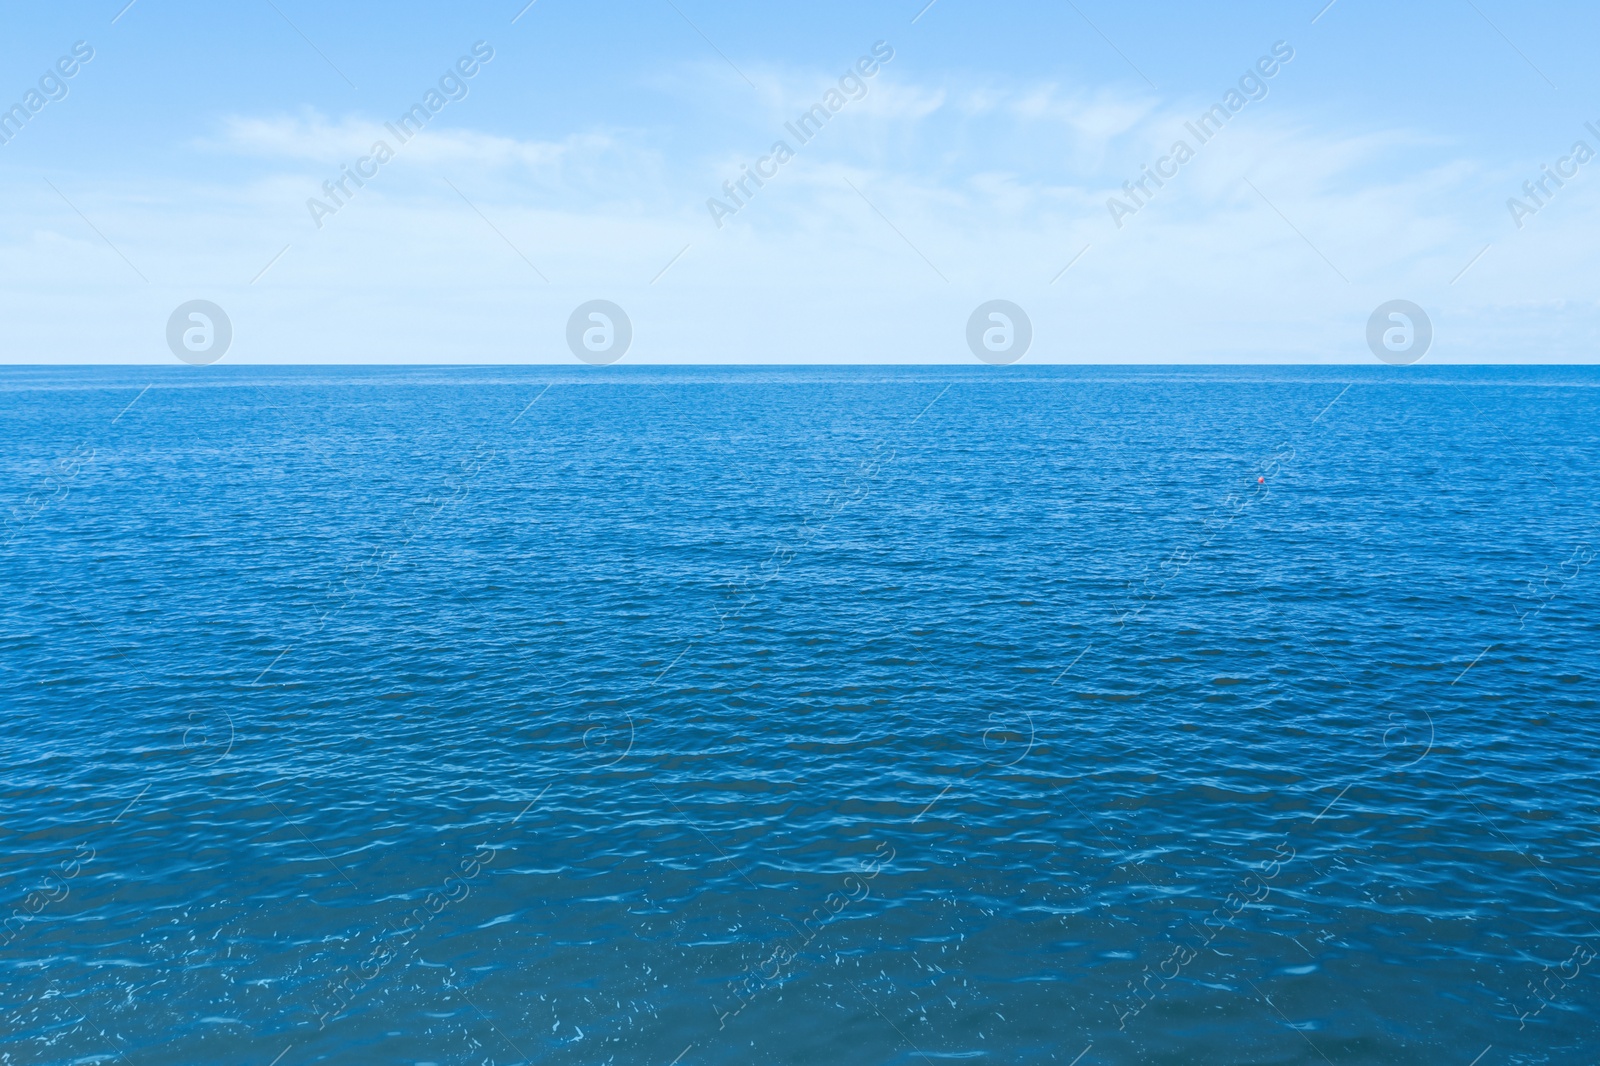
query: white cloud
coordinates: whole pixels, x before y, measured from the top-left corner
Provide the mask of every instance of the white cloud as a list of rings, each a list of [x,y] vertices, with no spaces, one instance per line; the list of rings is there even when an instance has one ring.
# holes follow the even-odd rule
[[[853,106],[877,119],[890,121],[917,122],[937,113],[945,107],[947,95],[944,90],[901,84],[885,79],[885,75],[880,73],[877,84],[873,84],[868,96]]]
[[[47,189],[0,185],[32,228],[9,227],[0,246],[0,314],[8,358],[166,359],[159,336],[163,315],[184,298],[214,298],[235,313],[240,360],[566,361],[560,330],[573,305],[602,295],[634,314],[638,359],[967,361],[960,330],[973,305],[999,296],[1019,301],[1035,317],[1038,360],[1370,360],[1360,338],[1366,315],[1384,299],[1415,299],[1435,315],[1439,359],[1589,358],[1600,324],[1586,252],[1568,236],[1600,225],[1600,182],[1572,185],[1521,233],[1511,228],[1502,204],[1517,183],[1470,158],[1416,153],[1425,131],[1336,127],[1292,110],[1286,95],[1252,103],[1119,230],[1104,201],[1170,145],[1197,104],[1035,85],[930,86],[895,80],[893,64],[721,231],[703,208],[723,177],[833,83],[826,75],[754,71],[776,128],[748,138],[715,128],[695,150],[661,156],[649,131],[575,130],[552,142],[442,125],[421,135],[321,231],[309,224],[303,188],[281,166],[310,164],[318,182],[386,136],[382,122],[314,113],[230,118],[203,149],[263,161],[260,171],[231,186],[193,187],[173,181],[70,183],[74,203],[152,280],[148,288]],[[449,168],[477,209],[467,206],[432,172],[415,166]],[[1488,243],[1494,247],[1457,285],[1450,280]],[[249,280],[287,244],[291,249],[258,285]],[[1091,249],[1068,275],[1052,280],[1087,245]]]
[[[195,147],[269,159],[307,161],[336,165],[356,154],[364,154],[380,135],[388,136],[381,123],[350,117],[336,123],[313,111],[308,111],[299,116],[252,117],[231,116],[224,120],[219,137],[198,140]]]
[[[595,132],[576,133],[558,142],[526,140],[456,128],[425,129],[402,145],[394,132],[381,122],[350,116],[335,121],[310,110],[298,116],[245,117],[236,115],[225,120],[220,136],[200,143],[204,147],[265,159],[316,163],[331,168],[368,154],[379,140],[398,151],[403,150],[407,158],[426,163],[462,163],[490,167],[519,167],[541,171],[573,157],[595,157],[620,147],[611,135]]]
[[[1104,89],[1092,93],[1062,93],[1056,85],[1040,85],[1014,94],[1005,102],[1011,112],[1025,121],[1050,121],[1068,126],[1084,141],[1101,145],[1134,129],[1157,110],[1157,101],[1146,97],[1126,97]]]

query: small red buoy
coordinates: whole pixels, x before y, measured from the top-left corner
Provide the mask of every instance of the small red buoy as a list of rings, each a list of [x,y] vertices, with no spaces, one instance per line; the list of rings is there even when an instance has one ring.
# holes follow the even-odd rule
[[[1264,477],[1258,477],[1258,484],[1264,484],[1264,480],[1265,481]]]

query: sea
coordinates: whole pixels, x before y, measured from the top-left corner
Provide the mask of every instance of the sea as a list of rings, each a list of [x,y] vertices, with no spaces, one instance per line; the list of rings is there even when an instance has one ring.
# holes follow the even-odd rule
[[[0,375],[0,1063],[291,1066],[310,1063],[925,1066],[948,1062],[1256,1066],[1585,1064],[1600,1050],[1600,370],[1589,366],[395,367],[7,367]]]

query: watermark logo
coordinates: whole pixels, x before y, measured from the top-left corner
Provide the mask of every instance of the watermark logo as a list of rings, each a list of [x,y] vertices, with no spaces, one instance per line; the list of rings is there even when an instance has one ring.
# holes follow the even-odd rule
[[[73,45],[70,55],[64,55],[59,58],[53,68],[46,70],[38,80],[36,88],[30,87],[23,95],[20,101],[7,107],[0,102],[0,144],[8,144],[34,116],[38,114],[50,103],[65,99],[69,93],[68,81],[77,75],[84,65],[95,57],[95,49],[86,42],[80,40]]]
[[[966,329],[967,344],[977,358],[992,365],[1008,365],[1020,359],[1029,349],[1033,334],[1031,321],[1025,311],[1015,303],[1004,300],[992,300],[981,305],[971,314]]]
[[[577,358],[593,365],[609,365],[620,359],[630,347],[633,335],[631,320],[621,307],[611,301],[593,300],[580,305],[572,314],[567,324],[566,335],[568,346]]]
[[[585,752],[602,760],[598,766],[605,768],[617,765],[631,753],[635,737],[635,722],[630,714],[607,708],[606,712],[591,715],[581,736],[582,744]]]
[[[785,123],[785,129],[801,147],[821,133],[823,127],[850,102],[864,99],[869,93],[869,82],[895,55],[895,50],[885,41],[880,40],[873,45],[870,56],[863,56],[838,79],[837,88],[830,87],[819,101],[793,121]],[[768,181],[777,177],[782,167],[795,157],[796,151],[786,140],[774,141],[769,153],[756,160],[753,167],[741,164],[741,175],[722,184],[726,199],[708,198],[707,206],[712,219],[718,229],[724,228],[724,219],[739,213]]]
[[[1185,129],[1194,139],[1194,146],[1182,138],[1175,140],[1168,154],[1157,159],[1153,165],[1142,165],[1139,178],[1124,183],[1123,190],[1126,200],[1113,196],[1107,199],[1107,209],[1113,222],[1119,230],[1125,226],[1125,218],[1136,214],[1151,201],[1167,182],[1178,177],[1181,169],[1198,154],[1198,150],[1219,134],[1230,120],[1252,102],[1263,100],[1269,95],[1269,82],[1296,56],[1292,46],[1281,40],[1273,44],[1270,55],[1264,55],[1238,79],[1236,88],[1229,88],[1219,103],[1213,105],[1195,121],[1185,122]]]
[[[187,715],[189,724],[182,734],[181,749],[187,756],[204,758],[200,765],[207,768],[217,765],[230,753],[236,738],[235,726],[231,715],[221,710],[211,712],[196,710]]]
[[[1570,152],[1556,161],[1553,168],[1548,164],[1541,164],[1541,177],[1523,183],[1522,189],[1525,199],[1514,197],[1508,198],[1507,206],[1514,224],[1520,231],[1526,224],[1525,220],[1546,206],[1567,183],[1579,176],[1581,167],[1595,158],[1595,150],[1585,141],[1576,141]],[[1592,121],[1585,124],[1589,132],[1600,138],[1600,127]]]
[[[208,365],[220,359],[230,347],[233,334],[231,320],[221,307],[211,301],[193,300],[180,305],[169,318],[166,329],[168,347],[176,357],[189,364],[199,366]]]
[[[1435,726],[1430,714],[1424,708],[1407,706],[1389,712],[1381,740],[1386,759],[1392,769],[1405,769],[1417,764],[1430,753],[1436,738]]]
[[[856,871],[842,878],[839,891],[833,892],[810,915],[794,925],[797,934],[771,952],[765,960],[739,979],[729,982],[727,988],[737,1002],[737,1006],[725,1009],[713,1001],[713,1009],[719,1021],[719,1030],[726,1028],[729,1020],[736,1017],[762,992],[769,988],[782,986],[791,976],[796,964],[802,960],[802,953],[841,912],[852,903],[866,900],[870,895],[869,883],[896,857],[896,849],[888,842],[879,842],[874,848],[874,858],[860,860]]]
[[[1411,301],[1392,300],[1379,306],[1372,314],[1367,324],[1366,335],[1369,348],[1378,359],[1392,365],[1410,365],[1422,359],[1432,345],[1433,333],[1431,319],[1421,307]]]
[[[356,159],[353,164],[341,164],[339,177],[324,182],[322,188],[325,199],[307,198],[307,209],[317,229],[325,228],[323,218],[336,214],[351,201],[359,190],[380,173],[380,168],[395,158],[397,150],[423,131],[429,121],[449,104],[467,99],[470,89],[469,83],[495,56],[495,49],[481,39],[472,46],[471,55],[463,55],[438,78],[436,87],[428,87],[419,102],[415,103],[394,122],[385,122],[385,129],[394,137],[395,147],[381,139],[375,141],[368,155]]]
[[[25,926],[53,903],[63,900],[70,894],[69,882],[78,876],[83,866],[95,859],[95,850],[87,845],[81,844],[75,846],[75,858],[62,861],[48,877],[40,888],[31,892],[0,925],[0,947],[8,946],[18,937]]]

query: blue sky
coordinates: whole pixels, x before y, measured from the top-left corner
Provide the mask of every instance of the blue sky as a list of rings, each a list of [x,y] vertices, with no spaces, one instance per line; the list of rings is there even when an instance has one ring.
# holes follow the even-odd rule
[[[634,322],[630,362],[972,362],[963,333],[971,310],[990,299],[1014,300],[1034,322],[1029,362],[1374,362],[1363,337],[1372,309],[1394,298],[1421,304],[1436,330],[1428,361],[1592,362],[1600,334],[1595,237],[1600,227],[1600,159],[1577,166],[1575,141],[1600,151],[1600,93],[1592,58],[1600,17],[1593,4],[1489,1],[1190,4],[879,2],[737,5],[696,0],[323,5],[303,0],[238,0],[227,5],[118,0],[11,7],[0,46],[0,107],[19,103],[82,40],[95,52],[0,150],[6,208],[0,228],[0,358],[7,362],[170,362],[165,321],[178,304],[200,298],[222,305],[234,323],[229,362],[573,362],[564,334],[571,310],[591,298],[616,301]],[[819,101],[879,41],[894,55],[803,145],[784,126]],[[404,146],[386,130],[481,41],[494,53]],[[1203,146],[1187,129],[1280,42],[1294,54]],[[706,203],[782,139],[795,154],[720,227]],[[1107,203],[1183,138],[1195,155],[1118,226]],[[316,219],[307,205],[384,138],[395,151],[361,190]],[[1522,188],[1558,164],[1577,173],[1532,202]],[[1509,198],[1538,209],[1513,220]]]

